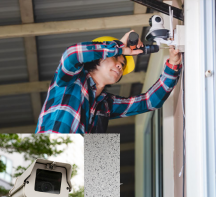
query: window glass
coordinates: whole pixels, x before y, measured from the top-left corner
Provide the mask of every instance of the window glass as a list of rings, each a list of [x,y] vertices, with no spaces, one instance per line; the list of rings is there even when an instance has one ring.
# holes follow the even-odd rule
[[[6,164],[6,157],[2,156],[0,156],[0,160],[5,164]],[[0,174],[0,178],[4,180],[5,176],[5,172],[1,172]]]
[[[0,175],[0,179],[4,179],[5,175],[5,172],[1,172]]]
[[[6,173],[11,174],[12,174],[12,161],[11,160],[7,160]]]
[[[6,181],[7,182],[11,183],[12,181],[12,161],[8,159],[4,156],[0,156],[0,160],[5,164],[6,164],[6,171],[1,173],[0,174],[0,178]]]
[[[6,163],[6,157],[5,156],[1,156],[1,160],[5,165]]]
[[[5,173],[5,178],[3,179],[7,182],[11,182],[12,180],[12,179],[11,175]]]

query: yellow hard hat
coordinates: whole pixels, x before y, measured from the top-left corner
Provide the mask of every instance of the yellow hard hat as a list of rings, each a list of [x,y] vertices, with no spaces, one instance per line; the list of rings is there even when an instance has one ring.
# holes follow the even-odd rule
[[[126,62],[127,60],[125,67],[124,72],[123,70],[123,75],[125,75],[133,71],[135,67],[135,63],[133,57],[131,56],[125,56],[126,58]],[[110,41],[117,40],[119,39],[109,36],[102,36],[104,37],[99,37],[91,41],[95,42],[99,42]]]

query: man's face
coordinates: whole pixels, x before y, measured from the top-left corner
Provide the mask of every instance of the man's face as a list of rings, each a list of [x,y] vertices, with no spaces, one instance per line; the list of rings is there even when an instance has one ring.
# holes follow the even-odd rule
[[[122,76],[125,65],[125,59],[122,54],[119,56],[106,58],[106,59],[101,61],[99,66],[97,66],[97,71],[101,73],[99,74],[102,75],[104,80],[105,80],[106,84],[113,84],[117,82],[118,82],[121,77]]]

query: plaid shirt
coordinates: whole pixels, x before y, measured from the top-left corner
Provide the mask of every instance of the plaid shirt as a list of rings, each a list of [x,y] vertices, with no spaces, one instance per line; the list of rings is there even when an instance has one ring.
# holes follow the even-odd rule
[[[178,80],[181,70],[175,71],[170,68],[165,64],[164,71],[157,81],[146,93],[136,96],[125,98],[107,93],[104,90],[96,99],[96,85],[88,72],[84,68],[83,63],[92,61],[97,59],[110,57],[122,54],[122,47],[124,46],[121,42],[114,41],[110,42],[97,43],[87,42],[79,43],[69,47],[63,54],[59,65],[48,90],[47,96],[39,117],[35,133],[86,133],[101,132],[97,130],[97,125],[101,124],[101,120],[107,120],[106,124],[108,124],[108,119],[112,119],[125,117],[135,115],[160,108],[168,97]]]

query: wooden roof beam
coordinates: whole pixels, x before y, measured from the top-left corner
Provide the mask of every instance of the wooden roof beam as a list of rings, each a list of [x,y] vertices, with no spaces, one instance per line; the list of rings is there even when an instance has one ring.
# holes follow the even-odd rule
[[[36,39],[33,35],[32,37],[24,37],[25,55],[26,53],[27,66],[29,78],[29,81],[32,82],[39,81],[38,66],[37,48],[36,45]],[[19,0],[20,10],[21,15],[21,19],[23,24],[34,23],[34,16],[33,9],[32,0]],[[32,109],[34,118],[34,122],[37,123],[38,117],[40,113],[41,109],[42,106],[40,97],[40,93],[36,92],[35,93],[31,93],[31,97]]]
[[[148,23],[149,18],[154,14],[138,14],[134,15],[131,15],[119,16],[99,18],[87,19],[73,20],[53,22],[36,23],[30,24],[13,25],[5,26],[0,26],[0,39],[5,38],[19,37],[32,36],[37,36],[54,34],[58,34],[78,32],[94,31],[98,30],[115,29],[133,27],[142,26],[149,26],[149,21]]]

